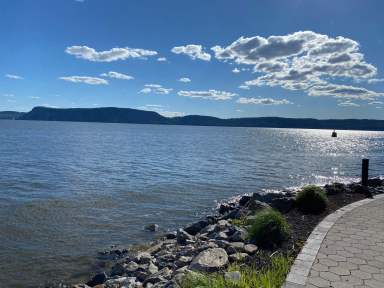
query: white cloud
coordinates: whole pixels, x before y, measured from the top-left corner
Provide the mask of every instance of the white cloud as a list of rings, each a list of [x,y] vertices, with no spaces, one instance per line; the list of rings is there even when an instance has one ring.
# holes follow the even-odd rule
[[[371,91],[364,88],[345,85],[332,84],[333,80],[344,80],[348,79],[356,81],[366,80],[370,83],[380,82],[382,80],[373,78],[377,73],[377,68],[364,60],[364,56],[360,51],[359,43],[351,39],[343,37],[332,37],[310,31],[301,31],[281,36],[272,36],[265,38],[260,36],[248,37],[241,37],[226,47],[216,46],[211,48],[218,60],[233,62],[244,65],[252,65],[254,73],[260,74],[256,79],[244,82],[245,86],[276,86],[291,90],[303,90],[310,95],[367,99],[384,95],[382,93]]]
[[[66,48],[65,52],[78,58],[96,62],[110,62],[120,60],[125,60],[129,58],[134,58],[145,59],[149,56],[154,56],[158,54],[156,51],[148,50],[137,48],[131,48],[127,47],[123,48],[113,48],[109,50],[105,51],[96,51],[95,49],[85,46],[72,46]]]
[[[18,75],[12,74],[6,74],[5,77],[11,79],[18,80],[20,80],[24,79],[24,78]]]
[[[154,111],[166,117],[178,117],[185,116],[185,112],[168,111],[168,109],[162,105],[154,104],[149,104],[142,106],[136,108],[139,109],[149,111]]]
[[[368,82],[369,83],[371,84],[376,83],[384,82],[384,78],[376,79],[378,78],[372,78],[374,79],[369,79]]]
[[[103,73],[99,76],[113,78],[117,79],[126,80],[131,80],[135,78],[133,77],[132,76],[117,72],[111,71],[107,73]]]
[[[219,91],[212,89],[205,91],[179,91],[178,94],[180,96],[195,98],[200,98],[212,100],[228,100],[237,95],[238,94],[224,91]]]
[[[85,76],[67,76],[65,77],[59,77],[60,80],[69,81],[69,82],[78,83],[83,83],[91,85],[107,85],[109,84],[107,80],[101,78]]]
[[[280,105],[293,104],[293,103],[286,99],[280,99],[280,100],[269,98],[246,98],[242,97],[237,100],[237,103],[241,104],[245,104],[268,105]]]
[[[178,46],[171,49],[171,53],[172,52],[176,54],[184,54],[189,56],[192,60],[199,59],[205,61],[210,61],[211,57],[210,53],[205,52],[202,46],[198,45],[190,44],[191,45],[182,46]]]
[[[338,103],[338,106],[345,107],[360,107],[360,105],[350,101],[344,101],[346,102],[342,102]]]
[[[12,98],[16,95],[9,93],[5,93],[3,94],[2,95],[2,96],[10,98]]]
[[[379,105],[384,104],[384,102],[380,101],[374,101],[367,103],[370,105]]]
[[[238,68],[235,68],[231,71],[236,74],[237,74],[241,72]]]
[[[237,88],[245,90],[250,90],[250,87],[247,85],[241,85]]]
[[[149,94],[147,93],[162,94],[168,94],[174,89],[170,88],[165,88],[161,86],[163,85],[155,84],[146,84],[142,90],[138,92],[140,93]]]
[[[191,82],[191,79],[187,77],[183,77],[178,80],[180,82],[187,83]]]
[[[29,98],[36,100],[36,99],[40,99],[42,97],[36,96],[32,96]]]
[[[165,57],[161,57],[157,58],[157,61],[162,62],[168,61],[167,60],[167,58]]]

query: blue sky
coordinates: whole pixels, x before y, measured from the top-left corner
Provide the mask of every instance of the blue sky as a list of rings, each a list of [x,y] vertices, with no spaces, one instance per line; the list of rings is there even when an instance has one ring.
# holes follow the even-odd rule
[[[167,116],[199,114],[223,117],[246,117],[269,116],[329,118],[369,118],[384,119],[384,17],[384,2],[379,0],[276,0],[264,1],[220,0],[174,1],[124,0],[3,0],[0,4],[0,110],[28,111],[35,106],[70,107],[94,107],[109,106],[137,108],[157,111]]]

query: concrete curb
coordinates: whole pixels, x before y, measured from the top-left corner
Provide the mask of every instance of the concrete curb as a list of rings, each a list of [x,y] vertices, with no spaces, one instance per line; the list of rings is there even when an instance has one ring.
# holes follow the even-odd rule
[[[309,237],[306,242],[293,264],[287,277],[283,288],[304,288],[306,284],[310,271],[315,260],[322,243],[328,232],[336,222],[340,218],[345,214],[351,211],[356,208],[369,203],[378,199],[384,198],[384,194],[375,196],[373,199],[366,199],[355,202],[343,207],[331,214],[326,217],[318,224]]]

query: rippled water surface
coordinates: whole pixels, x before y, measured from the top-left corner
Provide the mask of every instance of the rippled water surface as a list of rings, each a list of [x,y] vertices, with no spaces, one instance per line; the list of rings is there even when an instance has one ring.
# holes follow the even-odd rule
[[[369,157],[371,161],[371,174],[384,175],[384,132],[339,131],[339,138],[330,138],[330,130],[313,130],[176,126],[85,123],[8,121],[2,120],[0,126],[0,287],[35,287],[49,280],[76,280],[86,276],[94,262],[96,252],[104,249],[113,244],[123,245],[151,240],[154,235],[144,231],[143,226],[150,223],[158,223],[162,229],[172,229],[198,218],[214,206],[216,202],[238,194],[249,193],[266,189],[279,189],[310,183],[326,183],[334,180],[347,181],[359,177],[361,158]]]

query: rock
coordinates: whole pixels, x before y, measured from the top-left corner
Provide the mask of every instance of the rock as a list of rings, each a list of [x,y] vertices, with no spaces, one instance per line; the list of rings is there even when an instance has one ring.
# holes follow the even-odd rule
[[[145,230],[147,230],[153,232],[157,232],[159,229],[159,225],[155,224],[150,224],[146,226],[145,225]]]
[[[222,231],[226,229],[232,225],[226,220],[219,220],[216,225],[215,227],[215,231]]]
[[[108,288],[113,288],[130,287],[138,287],[140,283],[136,282],[136,278],[134,277],[121,277],[119,278],[111,279],[105,282],[105,287]]]
[[[244,247],[244,252],[245,252],[251,255],[256,253],[258,249],[258,247],[256,245],[252,244],[246,244]]]
[[[182,256],[178,258],[175,262],[176,267],[188,267],[185,265],[190,265],[188,264],[192,261],[192,257],[186,256]]]
[[[151,262],[152,258],[151,254],[147,252],[139,252],[135,258],[135,262],[137,262],[139,264],[149,264]]]
[[[270,206],[264,202],[257,200],[253,198],[247,203],[247,208],[253,212],[264,209],[269,208],[270,208]]]
[[[72,288],[91,288],[91,287],[85,284],[75,284],[77,285],[73,285]]]
[[[154,274],[158,272],[159,271],[157,266],[155,265],[151,262],[150,262],[148,267],[148,271],[150,274]]]
[[[120,276],[124,274],[125,272],[125,268],[123,264],[121,263],[117,263],[112,267],[111,272],[111,276],[116,276],[116,275]]]
[[[221,204],[218,210],[218,211],[220,214],[224,214],[230,211],[232,208],[228,203],[224,203],[222,204]]]
[[[248,195],[245,195],[241,197],[239,201],[239,205],[241,206],[245,206],[252,198],[252,197]]]
[[[271,200],[270,205],[272,208],[276,209],[282,213],[286,213],[290,211],[294,207],[295,203],[295,198],[293,197],[282,197],[280,198],[275,198]]]
[[[230,262],[242,262],[246,260],[250,257],[247,253],[236,253],[229,255],[229,258]]]
[[[184,231],[190,234],[191,235],[195,235],[201,231],[204,228],[209,225],[209,222],[206,220],[201,220],[199,221],[194,223],[184,228]]]
[[[221,231],[214,235],[214,238],[218,240],[227,240],[228,238],[227,234],[225,232]]]
[[[164,268],[155,274],[153,274],[146,278],[143,284],[145,287],[147,283],[155,284],[161,282],[166,282],[165,279],[170,278],[172,271],[167,267]]]
[[[232,272],[225,272],[224,276],[227,281],[237,282],[240,281],[241,275],[242,274],[238,271],[234,271]]]
[[[245,242],[247,240],[248,236],[248,232],[244,229],[243,228],[234,226],[236,231],[229,237],[229,241],[232,242]]]
[[[363,194],[367,197],[372,198],[372,194],[369,189],[369,188],[360,184],[351,184],[349,186],[353,194],[354,193]]]
[[[107,278],[107,276],[105,272],[97,274],[90,280],[85,284],[92,287],[100,284],[104,284],[106,282]]]
[[[228,263],[228,257],[227,253],[224,249],[220,248],[211,248],[213,249],[208,249],[201,252],[192,260],[192,262],[189,267],[190,270],[195,270],[203,272],[214,272],[219,270],[225,267]]]
[[[381,178],[378,177],[374,178],[368,179],[368,186],[373,187],[377,187],[384,186],[384,179],[379,179]]]
[[[179,229],[177,232],[177,242],[181,245],[187,245],[187,240],[193,240],[193,236],[188,233],[182,229]]]
[[[174,231],[170,232],[168,232],[164,235],[166,239],[176,239],[177,235],[178,234]]]
[[[229,241],[223,240],[217,240],[216,243],[218,246],[218,247],[222,248],[226,248],[230,243]]]
[[[136,262],[132,261],[131,261],[124,266],[125,271],[129,272],[133,272],[137,270],[139,267],[139,266]]]

